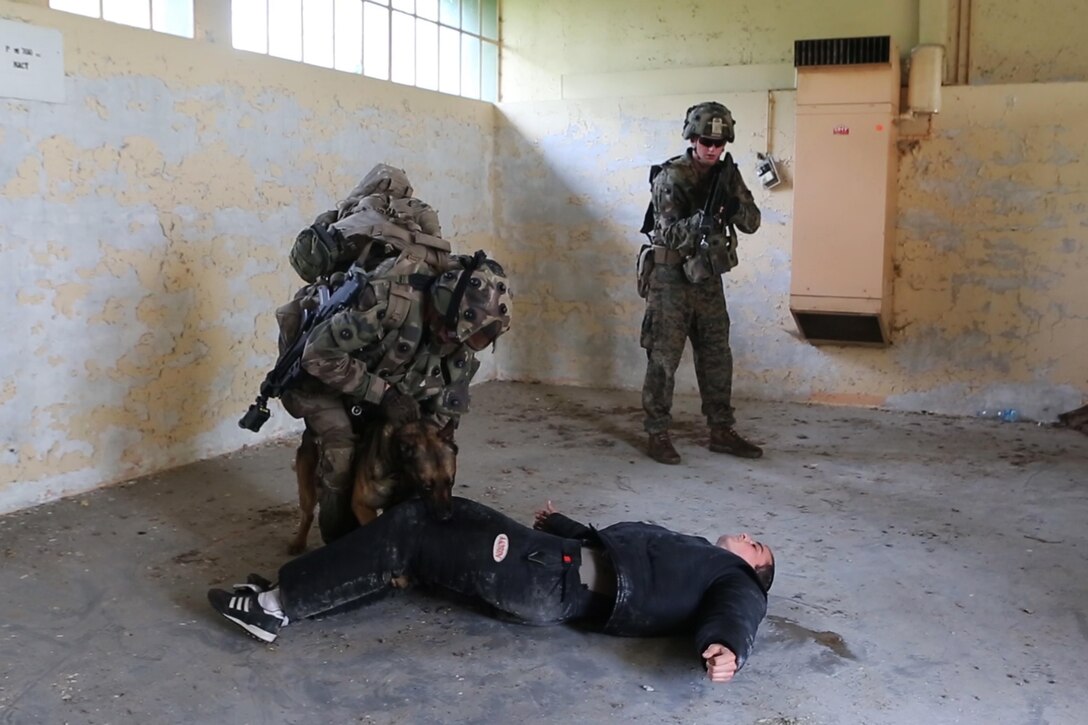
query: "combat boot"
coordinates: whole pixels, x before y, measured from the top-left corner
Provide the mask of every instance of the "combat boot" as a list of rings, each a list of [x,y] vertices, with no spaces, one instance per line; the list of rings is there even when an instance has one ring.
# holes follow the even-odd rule
[[[725,453],[739,457],[755,459],[761,457],[763,453],[761,448],[744,439],[732,427],[719,427],[710,429],[710,438],[709,449],[714,452]]]
[[[662,431],[658,433],[650,433],[648,443],[648,455],[656,461],[665,464],[673,465],[681,463],[681,458],[673,445],[668,431]]]

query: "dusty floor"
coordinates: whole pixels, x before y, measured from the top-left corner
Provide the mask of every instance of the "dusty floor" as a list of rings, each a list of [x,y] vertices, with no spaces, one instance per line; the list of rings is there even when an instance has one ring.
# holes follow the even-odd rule
[[[638,393],[493,383],[474,388],[474,408],[458,434],[462,450],[458,491],[526,520],[546,498],[575,517],[601,525],[622,519],[646,519],[708,538],[727,530],[748,529],[776,547],[779,571],[754,656],[731,685],[706,683],[688,639],[627,640],[557,627],[531,628],[501,623],[432,596],[410,591],[334,617],[291,624],[274,645],[260,645],[216,617],[204,600],[207,587],[235,582],[251,571],[274,575],[295,522],[290,440],[0,518],[0,723],[66,723],[639,722],[800,724],[821,723],[1082,723],[1088,655],[1088,435],[1041,426],[800,405],[740,402],[740,429],[768,447],[765,459],[749,462],[709,453],[695,398],[678,398],[676,434],[685,464],[667,468],[642,457]]]

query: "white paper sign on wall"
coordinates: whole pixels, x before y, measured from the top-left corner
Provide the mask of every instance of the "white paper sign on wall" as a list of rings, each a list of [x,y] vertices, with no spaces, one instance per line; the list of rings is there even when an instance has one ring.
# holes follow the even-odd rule
[[[38,27],[25,23],[0,19],[0,97],[45,101],[56,103],[64,103],[64,80],[63,37],[61,32],[55,29]]]

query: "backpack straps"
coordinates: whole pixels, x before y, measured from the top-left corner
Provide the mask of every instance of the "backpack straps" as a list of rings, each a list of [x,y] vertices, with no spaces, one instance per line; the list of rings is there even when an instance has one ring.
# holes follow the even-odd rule
[[[652,196],[644,216],[644,220],[640,232],[646,235],[652,244],[652,238],[651,233],[654,228],[654,212]],[[649,178],[649,183],[651,188],[656,177],[661,171],[664,165],[655,164],[650,167]]]

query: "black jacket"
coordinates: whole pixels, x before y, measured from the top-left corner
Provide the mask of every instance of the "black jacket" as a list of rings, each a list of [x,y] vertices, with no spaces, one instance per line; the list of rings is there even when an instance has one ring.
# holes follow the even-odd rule
[[[624,636],[649,636],[693,631],[698,655],[713,643],[723,644],[736,655],[738,668],[742,666],[751,652],[759,623],[766,614],[767,599],[751,566],[741,558],[699,537],[677,533],[653,524],[631,522],[619,523],[597,531],[560,514],[552,514],[540,527],[550,533],[583,541],[586,545],[601,547],[608,553],[616,572],[616,603],[603,628],[606,633]]]

